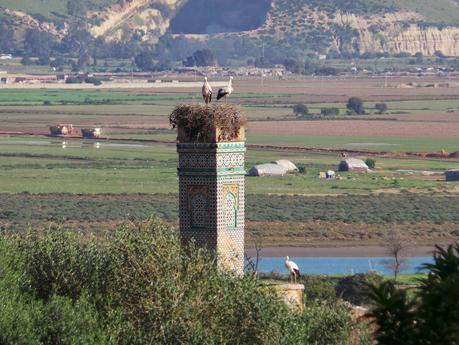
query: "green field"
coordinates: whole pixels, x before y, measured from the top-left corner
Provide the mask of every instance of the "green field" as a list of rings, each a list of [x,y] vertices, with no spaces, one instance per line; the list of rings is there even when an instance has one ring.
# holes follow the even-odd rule
[[[62,148],[62,142],[58,140],[16,137],[0,139],[0,154],[3,158],[0,164],[3,168],[0,172],[0,190],[4,192],[61,193],[164,193],[177,192],[177,178],[176,174],[177,158],[174,145],[106,142],[102,142],[99,148],[94,147],[93,141],[66,140],[66,148]],[[408,159],[407,160],[383,158],[377,160],[378,168],[374,173],[365,175],[343,174],[344,179],[331,181],[317,179],[319,172],[337,168],[339,160],[335,155],[259,150],[248,150],[246,169],[256,164],[284,158],[288,158],[297,164],[306,168],[306,172],[302,174],[294,174],[283,177],[247,178],[247,193],[252,194],[367,194],[377,190],[394,188],[427,190],[433,188],[440,189],[446,192],[454,186],[440,180],[443,169],[459,167],[459,161]],[[396,170],[435,170],[439,176],[434,179],[423,179],[420,175]]]
[[[177,102],[199,101],[196,93],[111,90],[0,90],[0,130],[46,133],[49,123],[72,123],[80,125],[101,125],[108,140],[91,140],[47,138],[39,135],[0,135],[0,229],[28,228],[29,224],[40,229],[55,226],[98,233],[112,230],[129,219],[142,220],[156,214],[173,224],[177,224],[177,152],[174,144],[156,143],[152,141],[174,141],[176,134],[168,126],[168,115]],[[246,171],[256,164],[287,158],[302,168],[302,172],[280,177],[246,177],[247,211],[247,244],[262,236],[268,245],[307,245],[380,244],[389,228],[400,229],[415,242],[425,245],[453,241],[458,222],[457,197],[458,184],[444,182],[443,171],[459,167],[459,159],[376,157],[376,168],[370,174],[340,173],[337,180],[318,179],[320,171],[336,170],[340,159],[337,153],[248,147],[246,158]],[[259,144],[357,150],[401,152],[410,151],[458,151],[457,140],[453,138],[396,137],[292,135],[277,135],[250,132],[250,121],[277,120],[280,126],[294,124],[291,99],[300,95],[272,93],[245,93],[232,101],[240,102],[249,119],[248,144]],[[387,102],[391,112],[406,113],[396,121],[418,121],[409,117],[421,115],[429,121],[435,121],[435,114],[450,114],[451,109],[459,108],[459,100],[440,100]],[[308,103],[313,114],[323,107],[339,107],[344,114],[344,103]],[[352,126],[353,118],[345,122]],[[454,116],[447,119],[455,124]]]

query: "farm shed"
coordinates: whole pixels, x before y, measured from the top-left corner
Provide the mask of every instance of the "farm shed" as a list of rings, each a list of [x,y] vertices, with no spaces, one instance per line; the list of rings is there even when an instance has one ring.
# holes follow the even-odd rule
[[[279,160],[271,162],[272,164],[276,164],[281,166],[285,168],[287,171],[288,172],[293,172],[298,171],[298,169],[296,165],[292,162],[288,160]]]
[[[249,170],[248,175],[249,176],[283,176],[287,174],[287,169],[282,166],[277,164],[267,163],[269,164],[264,164],[256,165]]]
[[[367,165],[363,160],[354,158],[347,158],[343,160],[339,163],[338,169],[339,171],[360,172],[366,172],[370,171],[369,167]]]
[[[445,177],[446,181],[459,181],[459,169],[454,169],[446,171],[445,172]]]

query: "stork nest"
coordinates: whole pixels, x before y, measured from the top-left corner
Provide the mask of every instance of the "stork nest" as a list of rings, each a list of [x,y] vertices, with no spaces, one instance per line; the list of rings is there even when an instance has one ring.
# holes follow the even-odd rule
[[[174,109],[169,118],[172,128],[178,128],[179,132],[179,141],[200,142],[230,141],[237,140],[240,135],[240,130],[247,122],[241,111],[237,106],[222,104],[208,106],[203,104],[180,104]]]

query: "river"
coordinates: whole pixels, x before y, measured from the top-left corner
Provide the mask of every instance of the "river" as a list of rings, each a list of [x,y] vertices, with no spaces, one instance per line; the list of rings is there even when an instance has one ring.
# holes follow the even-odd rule
[[[373,270],[380,274],[389,275],[394,273],[388,267],[387,263],[391,259],[387,257],[291,257],[290,260],[292,260],[299,266],[301,274],[347,274],[364,273]],[[259,272],[264,273],[287,273],[284,263],[284,257],[263,257],[259,263]],[[401,274],[412,274],[420,271],[420,266],[424,263],[432,263],[432,256],[426,257],[409,257],[403,267]]]

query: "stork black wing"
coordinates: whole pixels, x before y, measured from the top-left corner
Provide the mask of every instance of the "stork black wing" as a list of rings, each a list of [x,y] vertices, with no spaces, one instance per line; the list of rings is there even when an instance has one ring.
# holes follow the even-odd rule
[[[229,93],[223,89],[219,89],[217,96],[217,100],[219,100],[224,97]]]

